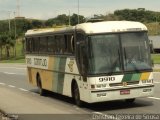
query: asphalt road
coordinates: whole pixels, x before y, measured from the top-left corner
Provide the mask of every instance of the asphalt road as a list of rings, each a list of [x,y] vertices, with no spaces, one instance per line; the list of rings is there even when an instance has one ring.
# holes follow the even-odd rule
[[[18,115],[20,119],[26,120],[30,120],[35,117],[40,120],[44,119],[49,120],[52,118],[52,120],[58,120],[62,119],[69,120],[89,120],[96,119],[94,120],[107,119],[116,119],[117,116],[119,120],[120,119],[126,119],[127,116],[131,119],[152,119],[152,118],[156,119],[160,119],[160,82],[160,73],[158,72],[154,73],[155,84],[155,88],[154,97],[144,98],[140,98],[136,99],[135,103],[131,104],[126,104],[123,100],[117,101],[107,102],[92,104],[85,104],[83,108],[79,108],[73,103],[72,99],[67,97],[51,93],[46,97],[40,96],[37,92],[37,88],[30,85],[27,80],[26,70],[26,66],[22,64],[0,64],[0,109],[12,115]]]

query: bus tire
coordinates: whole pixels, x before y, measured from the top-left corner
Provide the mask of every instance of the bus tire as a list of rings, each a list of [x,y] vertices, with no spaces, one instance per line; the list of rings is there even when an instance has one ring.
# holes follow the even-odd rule
[[[46,94],[46,90],[43,89],[42,86],[40,75],[38,73],[37,78],[37,83],[38,91],[41,96],[45,96]]]
[[[78,86],[76,82],[75,83],[73,87],[73,97],[76,105],[80,107],[82,107],[82,101],[80,99],[80,94]]]
[[[125,102],[130,104],[134,102],[135,100],[135,98],[130,98],[132,99],[126,99]]]

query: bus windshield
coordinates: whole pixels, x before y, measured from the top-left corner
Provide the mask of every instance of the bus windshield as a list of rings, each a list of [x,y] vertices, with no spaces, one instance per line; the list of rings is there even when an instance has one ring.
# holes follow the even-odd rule
[[[91,74],[98,74],[113,73],[125,71],[135,71],[150,70],[151,68],[151,64],[149,50],[149,46],[147,34],[146,32],[133,32],[131,33],[127,33],[111,34],[93,35],[89,36],[89,66],[88,73]]]

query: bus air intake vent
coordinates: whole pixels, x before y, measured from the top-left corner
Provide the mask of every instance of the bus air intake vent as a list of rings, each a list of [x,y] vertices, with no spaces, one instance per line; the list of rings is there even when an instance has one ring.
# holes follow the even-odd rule
[[[110,83],[109,85],[110,87],[119,86],[124,86],[124,82],[119,82],[121,83]],[[125,82],[127,86],[128,85],[134,85],[139,84],[139,81],[128,81],[130,82]]]

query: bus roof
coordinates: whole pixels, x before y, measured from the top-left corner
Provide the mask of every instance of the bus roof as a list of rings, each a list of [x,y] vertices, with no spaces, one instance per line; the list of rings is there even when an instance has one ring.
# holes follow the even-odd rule
[[[35,34],[39,34],[47,32],[52,32],[56,30],[53,28],[46,28],[44,29],[33,29],[29,30],[24,34],[26,35],[30,35],[33,34],[31,35]]]
[[[115,32],[120,32],[135,31],[147,31],[147,27],[143,24],[139,22],[125,21],[105,21],[103,22],[87,23],[80,24],[76,26],[76,29],[80,29],[84,31],[84,32],[89,34],[96,33],[100,33]]]
[[[90,22],[79,24],[78,25],[64,28],[54,28],[38,29],[28,30],[25,35],[27,36],[34,35],[38,35],[47,33],[60,32],[66,32],[71,30],[73,31],[74,29],[79,30],[81,30],[87,34],[105,33],[118,32],[136,31],[147,31],[147,27],[143,24],[139,22],[125,21],[104,21],[102,22]]]
[[[75,26],[69,26],[71,27],[57,28],[51,28],[37,29],[33,29],[29,30],[25,33],[25,37],[26,36],[39,35],[47,33],[49,34],[55,32],[53,33],[57,32],[61,32],[65,31],[74,30],[75,28]]]

